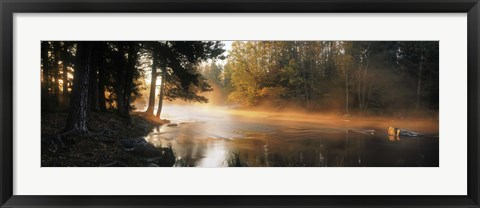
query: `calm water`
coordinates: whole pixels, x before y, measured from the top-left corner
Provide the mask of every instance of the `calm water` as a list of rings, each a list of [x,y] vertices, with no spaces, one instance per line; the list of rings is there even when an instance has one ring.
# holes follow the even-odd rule
[[[287,113],[248,112],[221,107],[166,105],[161,116],[169,120],[177,126],[162,125],[157,128],[145,139],[156,146],[172,146],[177,159],[184,166],[211,167],[223,167],[228,165],[232,158],[238,158],[249,166],[288,167],[296,166],[305,167],[369,167],[408,166],[413,167],[424,166],[437,167],[439,163],[439,148],[438,121],[421,122],[415,121],[369,120],[336,118],[322,116]],[[389,125],[419,132],[426,136],[418,137],[389,137],[386,132]],[[374,135],[370,134],[371,130],[375,130]]]

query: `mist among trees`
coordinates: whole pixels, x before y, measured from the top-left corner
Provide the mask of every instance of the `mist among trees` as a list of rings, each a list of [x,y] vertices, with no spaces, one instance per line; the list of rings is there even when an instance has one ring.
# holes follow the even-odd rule
[[[335,112],[339,114],[347,115],[351,113],[381,116],[405,116],[410,113],[420,112],[434,114],[438,112],[439,76],[438,42],[411,41],[262,41],[238,41],[233,43],[225,65],[212,64],[204,67],[205,75],[211,83],[221,87],[228,102],[248,107],[253,107],[261,105],[280,109],[285,108],[292,108],[323,112]]]

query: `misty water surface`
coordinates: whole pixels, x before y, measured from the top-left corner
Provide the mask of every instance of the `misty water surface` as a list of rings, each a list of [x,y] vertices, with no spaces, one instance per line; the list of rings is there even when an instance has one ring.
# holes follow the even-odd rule
[[[367,119],[334,117],[315,115],[278,112],[265,112],[245,111],[224,107],[216,107],[184,105],[166,105],[163,110],[162,117],[178,125],[163,125],[158,127],[146,137],[147,141],[157,146],[172,146],[177,159],[185,166],[208,167],[223,167],[228,166],[227,160],[234,154],[241,159],[247,162],[248,166],[267,167],[291,167],[295,166],[306,167],[379,167],[399,166],[420,167],[432,166],[436,168],[439,164],[439,152],[438,121],[422,121],[408,120],[398,121],[383,119]],[[420,137],[395,137],[386,135],[387,129],[390,125],[416,131],[425,135]]]

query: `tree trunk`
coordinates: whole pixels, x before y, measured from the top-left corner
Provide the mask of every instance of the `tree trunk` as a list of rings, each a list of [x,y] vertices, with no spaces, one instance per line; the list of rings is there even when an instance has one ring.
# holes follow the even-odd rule
[[[62,78],[63,83],[62,90],[62,100],[61,105],[62,107],[66,107],[69,105],[68,98],[69,98],[68,94],[68,68],[64,62],[62,66],[63,67]]]
[[[161,117],[161,113],[163,105],[164,91],[166,79],[166,69],[162,69],[161,80],[160,90],[159,101],[158,107],[156,115],[160,120]]]
[[[96,57],[98,55],[94,52],[93,51],[94,54],[92,58],[92,64],[89,76],[89,102],[89,110],[98,111],[100,110],[99,103],[98,98],[99,100],[98,87],[98,83],[97,78],[98,80],[97,69],[97,61],[98,61]]]
[[[361,91],[362,87],[362,81],[361,77],[362,69],[363,68],[359,67],[359,70],[357,74],[357,89],[358,99],[359,109],[362,109],[363,108],[362,97],[362,92],[361,94],[362,90]]]
[[[125,80],[124,99],[125,99],[123,109],[121,114],[126,117],[129,117],[130,106],[131,100],[131,94],[133,86],[133,78],[135,71],[136,60],[137,58],[134,42],[129,42],[128,45],[128,59],[126,72],[125,76]]]
[[[74,82],[72,91],[71,102],[69,109],[66,126],[63,132],[88,132],[87,122],[88,120],[88,107],[89,85],[89,76],[91,68],[93,42],[79,42],[77,46],[77,66],[74,73]]]
[[[362,96],[362,108],[365,109],[367,108],[368,104],[367,104],[369,101],[367,95],[368,77],[367,70],[368,72],[369,63],[369,59],[367,55],[367,58],[366,65],[364,69],[363,79]]]
[[[305,65],[304,56],[304,52],[305,48],[303,43],[300,47],[300,63],[302,70],[301,68],[303,79],[303,84],[304,90],[305,102],[307,107],[311,107],[309,105],[309,98],[308,94],[309,94],[308,90],[307,75],[306,70],[307,70]]]
[[[49,48],[49,43],[46,41],[42,41],[41,44],[41,49],[42,69],[42,95],[42,108],[46,108],[48,105],[48,101],[49,93],[48,88],[49,82],[48,75],[50,66],[48,54]]]
[[[59,97],[59,89],[60,91],[59,80],[60,78],[59,73],[61,66],[60,61],[62,61],[61,58],[61,53],[62,47],[61,49],[61,44],[59,41],[55,41],[54,44],[55,56],[54,54],[55,65],[56,67],[54,71],[54,89],[53,87],[54,93],[57,101],[58,103]]]
[[[349,112],[349,97],[348,82],[348,68],[345,68],[345,86],[346,98],[345,109],[345,113],[348,114]]]
[[[151,81],[149,99],[148,106],[146,112],[146,113],[150,114],[154,114],[155,100],[156,85],[157,73],[157,61],[156,56],[157,54],[154,48],[152,51],[152,59],[153,61],[152,66]]]
[[[115,91],[116,97],[117,111],[120,116],[125,116],[124,112],[125,106],[125,96],[124,98],[125,80],[127,67],[124,59],[125,51],[124,45],[121,42],[119,45],[118,53],[115,58],[116,73]]]
[[[418,110],[420,107],[420,100],[422,80],[423,62],[423,45],[421,45],[421,51],[420,62],[417,77],[417,82],[416,99],[416,109]]]
[[[124,89],[123,84],[116,84],[118,85],[116,90],[116,94],[117,110],[119,115],[124,116],[124,112],[123,112],[125,104],[123,89]]]
[[[364,62],[366,62],[364,66],[360,66],[359,79],[359,90],[358,88],[359,96],[359,106],[361,110],[365,109],[367,105],[365,104],[368,102],[367,95],[367,82],[368,84],[367,75],[367,71],[369,67],[370,53],[370,49],[369,51],[370,45],[371,44],[367,44],[367,48],[365,49],[366,53],[365,57],[366,61]],[[363,65],[363,60],[362,63]]]
[[[101,112],[105,112],[107,111],[106,107],[105,92],[106,76],[105,71],[105,64],[103,60],[101,60],[98,70],[98,96],[99,108]]]
[[[417,81],[416,99],[416,109],[418,110],[420,107],[420,102],[421,86],[422,85],[421,74],[420,76],[422,69],[422,65],[420,65]]]

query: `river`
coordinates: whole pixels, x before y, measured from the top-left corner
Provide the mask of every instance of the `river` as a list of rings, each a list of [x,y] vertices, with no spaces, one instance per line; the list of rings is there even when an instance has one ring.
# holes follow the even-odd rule
[[[213,107],[205,105],[165,105],[161,117],[170,120],[172,124],[159,126],[146,137],[147,141],[157,146],[171,146],[178,161],[178,166],[203,167],[247,166],[252,167],[439,167],[439,150],[438,121],[401,120],[401,121],[376,118],[367,119],[355,118],[346,118],[303,113],[252,111],[247,111],[225,107]],[[419,137],[405,137],[387,136],[387,130],[389,126],[393,126],[418,132],[424,135]]]

